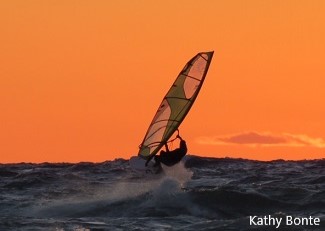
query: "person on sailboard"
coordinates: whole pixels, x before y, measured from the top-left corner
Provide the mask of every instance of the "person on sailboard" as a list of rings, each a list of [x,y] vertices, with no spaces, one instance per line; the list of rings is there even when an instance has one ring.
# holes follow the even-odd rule
[[[180,162],[183,157],[187,154],[187,148],[186,141],[182,139],[178,134],[176,138],[180,139],[180,147],[172,151],[169,150],[167,144],[165,144],[166,151],[162,150],[159,155],[157,155],[154,157],[155,163],[156,161],[155,166],[161,165],[159,164],[162,163],[167,166],[172,166]]]

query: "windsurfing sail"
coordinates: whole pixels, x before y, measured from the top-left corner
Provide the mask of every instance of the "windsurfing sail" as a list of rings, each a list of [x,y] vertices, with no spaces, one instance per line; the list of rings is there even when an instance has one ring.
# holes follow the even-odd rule
[[[143,158],[149,160],[155,155],[170,138],[180,125],[189,111],[195,100],[201,88],[207,73],[211,61],[213,56],[213,51],[209,52],[202,52],[193,57],[185,66],[180,73],[162,101],[153,119],[139,148],[140,148],[138,155]]]

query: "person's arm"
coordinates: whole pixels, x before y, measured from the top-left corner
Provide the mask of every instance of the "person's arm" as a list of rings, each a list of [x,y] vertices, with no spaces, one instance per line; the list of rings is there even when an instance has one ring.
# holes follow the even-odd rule
[[[167,143],[165,143],[165,146],[166,152],[169,152],[169,149]]]
[[[180,149],[184,151],[186,154],[187,151],[187,147],[186,142],[183,138],[182,140],[182,136],[181,138],[178,134],[177,137],[178,138],[180,139]]]
[[[177,135],[176,138],[178,138],[182,141],[183,141],[182,137],[179,135]]]

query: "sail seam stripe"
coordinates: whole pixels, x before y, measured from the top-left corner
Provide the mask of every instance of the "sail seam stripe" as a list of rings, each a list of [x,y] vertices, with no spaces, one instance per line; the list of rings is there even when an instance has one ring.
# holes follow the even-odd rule
[[[153,123],[152,124],[152,125],[157,123],[160,122],[168,121],[177,122],[181,122],[178,120],[165,119],[163,120],[158,120]],[[163,126],[166,127],[168,126]],[[160,127],[159,129],[161,129]],[[162,128],[163,128],[163,127],[162,126]]]
[[[168,96],[164,98],[169,99],[177,99],[189,101],[190,99],[179,97],[172,96]]]
[[[198,81],[200,81],[202,80],[195,77],[185,74],[182,75],[186,75],[184,76],[194,79]]]
[[[203,56],[202,56],[201,52],[200,55],[204,60],[208,61],[208,59],[207,59]]]

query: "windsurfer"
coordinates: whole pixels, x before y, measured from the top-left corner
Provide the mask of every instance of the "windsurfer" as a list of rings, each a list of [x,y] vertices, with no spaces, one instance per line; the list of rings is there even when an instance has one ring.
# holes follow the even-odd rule
[[[155,162],[155,166],[161,165],[159,164],[162,163],[167,166],[172,166],[180,162],[182,158],[186,155],[187,151],[187,148],[186,141],[182,139],[178,134],[177,137],[178,138],[180,139],[180,147],[172,151],[169,151],[167,144],[165,144],[166,151],[162,150],[158,156],[157,154],[154,158],[156,163]]]

